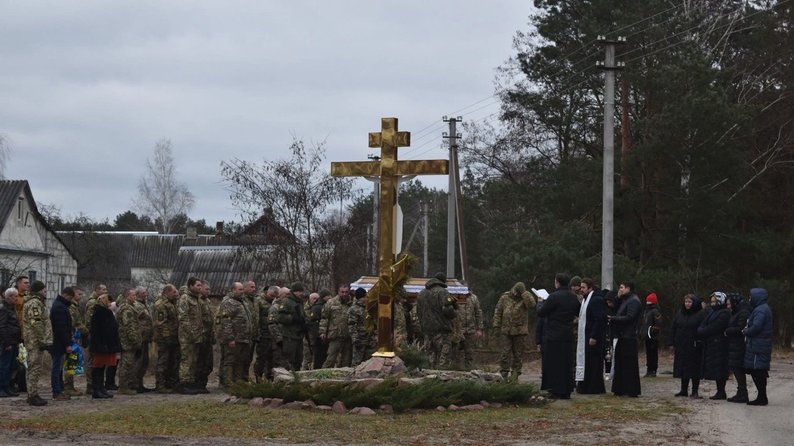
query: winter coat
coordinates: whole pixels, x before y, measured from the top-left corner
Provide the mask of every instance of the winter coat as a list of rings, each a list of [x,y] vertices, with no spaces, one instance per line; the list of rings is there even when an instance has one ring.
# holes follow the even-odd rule
[[[632,294],[620,300],[620,305],[616,315],[612,317],[611,322],[613,333],[613,337],[618,338],[631,338],[636,339],[639,326],[642,314],[642,305],[636,294]]]
[[[120,341],[117,321],[112,311],[100,303],[94,306],[91,319],[90,340],[90,351],[93,353],[118,353],[122,351]]]
[[[350,295],[344,300],[338,295],[331,299],[322,307],[319,325],[319,334],[324,335],[330,340],[343,340],[350,339],[350,335],[348,331],[348,311],[352,304]]]
[[[13,304],[9,305],[0,301],[0,348],[3,349],[8,346],[17,346],[21,341],[21,328],[17,317],[16,310]]]
[[[134,351],[139,350],[142,346],[142,339],[140,325],[138,315],[133,303],[124,299],[119,306],[117,314],[118,320],[119,333],[122,349],[125,351]]]
[[[589,297],[589,301],[586,310],[585,318],[586,322],[585,327],[585,340],[595,339],[597,343],[596,347],[602,346],[606,337],[606,307],[600,290],[594,290],[592,296]],[[584,306],[584,299],[582,304]]]
[[[431,337],[437,334],[452,334],[454,326],[454,322],[457,312],[457,304],[455,299],[447,292],[445,283],[432,277],[426,284],[424,289],[419,294],[416,305],[418,318],[422,333],[426,337]]]
[[[201,343],[203,334],[202,308],[199,302],[199,297],[190,290],[180,296],[177,307],[178,313],[178,333],[179,343],[183,345]]]
[[[302,300],[292,293],[274,303],[276,318],[279,324],[280,333],[281,339],[297,340],[301,340],[307,331],[305,316]]]
[[[178,312],[175,300],[171,300],[165,296],[161,295],[156,301],[154,305],[153,338],[154,342],[170,345],[174,345],[179,343],[178,336],[179,323],[178,318]]]
[[[153,337],[153,320],[145,301],[136,300],[132,303],[138,317],[142,341],[144,344],[152,341]]]
[[[50,310],[50,317],[53,334],[53,344],[51,349],[52,355],[62,355],[66,353],[66,349],[72,344],[73,328],[72,321],[69,308],[72,304],[62,296],[59,295],[53,303]]]
[[[551,293],[537,313],[538,317],[545,318],[544,326],[543,339],[544,343],[550,341],[557,342],[572,342],[574,339],[573,331],[574,325],[574,320],[578,317],[580,308],[580,303],[577,297],[569,288],[565,287],[557,290]]]
[[[249,306],[246,302],[246,298],[242,296],[227,295],[222,301],[219,307],[216,318],[216,337],[221,345],[225,345],[233,341],[237,343],[247,344],[251,343],[253,330],[253,325],[251,315],[249,311]]]
[[[510,291],[503,294],[500,298],[496,306],[492,323],[494,332],[503,335],[528,335],[528,315],[529,309],[536,305],[530,293],[526,291],[519,295]]]
[[[746,345],[744,359],[744,369],[759,370],[769,370],[770,366],[772,349],[773,323],[772,312],[767,303],[768,298],[768,294],[766,290],[762,288],[753,288],[750,292],[753,309],[747,321],[747,325],[743,332],[746,338]]]
[[[319,338],[320,330],[320,322],[322,317],[322,313],[324,306],[326,302],[323,298],[319,298],[309,309],[306,315],[308,322],[308,328],[310,336],[313,339]]]
[[[25,297],[25,302],[23,306],[23,339],[25,348],[29,351],[37,350],[42,351],[49,349],[53,342],[53,337],[51,321],[46,312],[46,308],[44,298],[36,294],[27,294]]]
[[[649,338],[658,340],[662,324],[662,316],[656,304],[647,304],[643,319],[643,324],[640,333],[643,339]]]
[[[702,310],[699,299],[694,298],[692,308],[688,311],[683,304],[675,317],[671,326],[670,340],[675,349],[674,357],[673,374],[675,378],[701,378],[702,347],[703,343],[697,339],[697,330],[701,323],[706,318],[706,313]]]
[[[728,376],[728,339],[724,336],[724,332],[728,327],[730,323],[730,311],[723,305],[712,307],[713,311],[711,311],[701,323],[697,331],[698,337],[704,341],[703,370],[703,378],[711,380],[725,380]]]
[[[750,310],[749,306],[745,303],[741,303],[738,307],[733,307],[729,325],[725,331],[725,335],[728,339],[728,362],[729,368],[744,368],[745,341],[744,336],[741,331],[746,325]]]

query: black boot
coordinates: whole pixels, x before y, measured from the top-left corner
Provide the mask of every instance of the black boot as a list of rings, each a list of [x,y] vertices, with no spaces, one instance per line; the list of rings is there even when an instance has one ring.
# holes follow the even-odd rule
[[[110,366],[105,368],[106,372],[105,373],[105,390],[118,390],[118,387],[115,382],[116,376],[117,366]]]
[[[768,402],[766,391],[767,382],[766,371],[761,371],[763,372],[753,374],[752,376],[758,392],[758,395],[756,399],[747,403],[748,405],[757,406],[766,406]]]
[[[104,368],[92,368],[92,399],[106,399],[111,397],[104,389]]]
[[[684,397],[688,396],[688,389],[689,379],[681,378],[681,388],[680,392],[675,394],[676,397]]]
[[[728,397],[725,390],[726,382],[725,380],[717,380],[716,382],[717,388],[717,392],[709,399],[713,400],[724,400]]]
[[[745,403],[749,401],[748,396],[746,382],[746,376],[743,369],[735,369],[734,372],[734,376],[736,380],[737,384],[737,392],[735,396],[727,399],[730,402],[741,403]]]
[[[693,379],[692,382],[692,392],[690,396],[690,398],[697,399],[702,399],[699,395],[699,379]]]

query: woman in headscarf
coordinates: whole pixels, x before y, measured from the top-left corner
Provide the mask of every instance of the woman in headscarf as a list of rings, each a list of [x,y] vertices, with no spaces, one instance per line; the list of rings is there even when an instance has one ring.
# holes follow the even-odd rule
[[[692,398],[699,398],[698,392],[701,375],[702,342],[697,341],[697,330],[706,315],[702,309],[699,298],[693,294],[688,294],[684,296],[682,305],[675,317],[672,324],[670,337],[674,351],[674,377],[681,379],[681,390],[674,396],[687,396],[690,380],[692,384]]]
[[[97,304],[91,319],[90,338],[93,361],[92,367],[93,391],[93,398],[97,399],[112,398],[105,388],[105,368],[116,366],[118,355],[121,351],[121,347],[116,319],[109,307],[111,302],[107,293],[97,297]]]
[[[745,327],[750,311],[749,307],[740,294],[736,293],[728,294],[727,307],[732,312],[731,316],[729,326],[725,331],[725,335],[728,339],[728,364],[730,372],[734,375],[737,385],[737,392],[735,396],[728,398],[728,402],[746,403],[748,398],[744,365],[745,341],[744,336],[741,331]]]
[[[725,388],[728,375],[728,340],[724,333],[730,323],[731,314],[726,305],[727,297],[723,292],[715,291],[710,295],[710,306],[711,310],[698,328],[698,337],[704,340],[703,379],[716,381],[717,392],[709,399],[716,400],[722,400],[727,399]]]

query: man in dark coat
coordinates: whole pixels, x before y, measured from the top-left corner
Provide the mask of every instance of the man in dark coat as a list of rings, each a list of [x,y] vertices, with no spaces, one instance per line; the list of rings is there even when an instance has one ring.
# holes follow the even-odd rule
[[[53,344],[49,351],[52,358],[51,379],[52,392],[54,400],[67,400],[71,398],[64,393],[63,372],[63,367],[66,354],[72,353],[72,347],[73,327],[69,308],[75,296],[73,287],[66,287],[53,303],[50,312],[50,317],[53,333]]]
[[[576,295],[569,287],[569,279],[567,275],[560,273],[555,276],[555,291],[551,293],[537,313],[538,317],[545,318],[545,325],[543,333],[542,350],[544,369],[544,379],[547,388],[554,397],[562,399],[569,399],[574,386],[574,338],[573,333],[574,321],[579,313],[580,304]]]
[[[658,340],[661,329],[662,321],[662,316],[658,308],[658,296],[654,293],[649,293],[646,298],[646,308],[643,317],[643,325],[641,329],[641,335],[644,339],[646,359],[646,377],[656,377],[658,365]]]
[[[730,322],[730,312],[726,307],[727,296],[718,290],[710,295],[710,304],[711,310],[698,328],[698,336],[704,343],[703,379],[716,381],[717,392],[709,399],[716,400],[722,400],[727,398],[725,387],[728,375],[728,340],[724,333]]]
[[[750,291],[751,304],[753,309],[747,321],[747,326],[742,331],[746,338],[746,344],[744,360],[744,366],[746,370],[752,377],[758,392],[757,398],[746,404],[763,406],[768,404],[766,389],[771,360],[773,327],[773,314],[767,303],[768,293],[766,289],[753,287]]]
[[[595,289],[594,281],[590,278],[585,278],[580,281],[580,288],[583,298],[579,315],[579,327],[577,343],[576,372],[577,392],[581,394],[598,394],[605,393],[604,376],[604,349],[606,317],[606,309],[600,290]]]
[[[612,387],[613,394],[617,396],[623,395],[633,397],[638,397],[641,393],[639,373],[637,342],[637,333],[642,313],[642,305],[635,291],[635,285],[631,282],[621,282],[618,291],[618,296],[621,302],[616,315],[608,318],[613,328],[613,333],[617,341],[613,358],[615,371]]]
[[[19,351],[19,344],[22,340],[21,335],[21,329],[15,308],[18,292],[15,288],[10,288],[4,292],[0,304],[0,398],[18,396],[18,393],[13,390],[11,384],[11,373]]]
[[[725,335],[728,339],[728,363],[729,369],[736,379],[737,389],[736,395],[727,399],[728,402],[745,403],[749,401],[747,392],[746,379],[746,373],[744,367],[744,363],[745,343],[744,336],[741,331],[746,325],[751,310],[740,294],[731,292],[728,296],[727,305],[732,314],[730,320],[728,328],[725,331]]]

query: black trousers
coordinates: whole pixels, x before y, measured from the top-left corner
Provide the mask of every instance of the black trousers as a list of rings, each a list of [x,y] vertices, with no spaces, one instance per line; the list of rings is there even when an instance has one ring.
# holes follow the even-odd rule
[[[646,372],[650,374],[656,373],[658,368],[658,341],[655,339],[651,339],[647,337],[645,339],[646,367]]]

